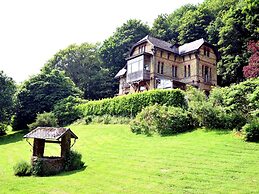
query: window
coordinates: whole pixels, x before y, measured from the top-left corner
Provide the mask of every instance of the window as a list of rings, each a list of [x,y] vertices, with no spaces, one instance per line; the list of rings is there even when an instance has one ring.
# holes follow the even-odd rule
[[[185,57],[184,56],[182,57],[183,61],[185,61]]]
[[[174,59],[174,61],[176,61],[176,57],[177,58],[175,54]]]
[[[191,74],[190,69],[190,65],[188,65],[188,76],[189,78]]]
[[[146,45],[144,45],[143,48],[143,52],[147,51],[146,50]]]
[[[163,51],[161,51],[160,55],[161,59],[163,55]]]
[[[167,59],[170,59],[170,53],[167,54]]]
[[[204,47],[204,56],[205,56],[209,57],[210,55],[210,49],[206,47]]]
[[[209,75],[209,70],[207,69],[210,69],[206,66],[205,66],[204,79],[205,82],[208,82],[209,80],[209,76],[208,73]]]
[[[189,54],[189,59],[191,59],[191,54]]]
[[[161,74],[163,74],[164,67],[164,63],[162,61],[161,66]]]
[[[177,77],[177,66],[172,66],[172,77]]]
[[[157,71],[157,73],[160,73],[160,62],[158,62]]]
[[[184,77],[187,77],[187,73],[186,69],[187,69],[185,65],[184,68]]]

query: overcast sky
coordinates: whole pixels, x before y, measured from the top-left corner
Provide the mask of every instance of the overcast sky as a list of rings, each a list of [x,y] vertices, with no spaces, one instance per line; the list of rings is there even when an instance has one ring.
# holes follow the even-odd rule
[[[13,78],[17,83],[23,81],[31,75],[38,73],[47,60],[51,58],[58,51],[65,48],[70,44],[75,43],[92,42],[90,43],[101,42],[110,36],[115,30],[129,19],[139,19],[151,26],[155,18],[162,13],[171,13],[176,9],[185,4],[190,3],[197,4],[204,0],[162,0],[158,1],[146,0],[130,0],[126,1],[120,0],[93,0],[89,1],[85,0],[0,0],[0,69]]]

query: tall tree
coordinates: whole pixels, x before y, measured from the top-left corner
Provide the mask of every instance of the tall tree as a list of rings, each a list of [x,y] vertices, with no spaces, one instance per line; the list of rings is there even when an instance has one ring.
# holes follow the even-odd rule
[[[105,40],[100,49],[100,56],[103,62],[104,67],[107,67],[109,71],[107,82],[112,83],[111,90],[111,94],[113,95],[117,93],[118,93],[118,81],[113,79],[115,78],[114,77],[119,70],[124,66],[126,65],[126,61],[125,58],[128,57],[130,49],[133,45],[135,43],[142,38],[146,36],[150,32],[149,27],[145,24],[143,24],[140,20],[132,19],[133,20],[129,20],[120,27],[116,29],[116,30],[112,36]]]
[[[109,89],[109,82],[107,82],[108,77],[108,73],[106,69],[102,67],[102,64],[99,55],[99,50],[100,44],[94,44],[84,43],[79,45],[73,44],[64,49],[61,50],[54,55],[47,63],[44,68],[45,70],[50,69],[55,69],[64,70],[67,76],[69,76],[72,80],[84,93],[84,98],[89,99],[98,99],[106,97],[111,97],[111,92]]]
[[[161,14],[154,20],[153,25],[151,29],[151,34],[155,37],[161,39],[165,41],[171,41],[174,37],[174,35],[170,28],[170,24],[168,20],[168,15],[166,14]]]
[[[194,5],[190,4],[185,4],[187,5],[182,6],[174,11],[173,13],[169,14],[167,18],[169,25],[169,26],[171,33],[171,42],[174,43],[178,43],[179,41],[179,28],[182,23],[182,19],[184,15],[197,9],[198,8]]]
[[[220,30],[219,37],[220,37],[218,45],[219,45],[222,58],[218,65],[218,69],[219,73],[222,77],[222,85],[228,85],[228,84],[242,81],[244,79],[242,69],[247,64],[249,55],[246,49],[246,44],[251,38],[255,38],[255,40],[258,40],[258,29],[257,25],[258,19],[259,5],[258,1],[249,0],[245,0],[239,2],[236,6],[231,8],[223,17],[222,21],[224,26]]]
[[[0,135],[5,133],[6,124],[9,124],[10,122],[11,116],[13,112],[14,104],[14,95],[16,88],[15,84],[12,78],[9,77],[5,75],[3,71],[0,71]]]
[[[181,24],[182,23],[179,27],[179,40],[181,44],[189,42],[196,40],[200,38],[204,38],[207,39],[208,37],[207,33],[206,28],[210,23],[213,19],[213,17],[211,14],[209,9],[199,7],[198,9],[193,11],[189,11],[185,14],[181,20]]]
[[[57,70],[47,71],[43,70],[37,75],[24,82],[19,89],[17,95],[17,102],[16,107],[15,114],[12,125],[14,130],[24,129],[27,128],[27,124],[32,123],[35,119],[37,113],[43,113],[44,111],[48,112],[52,110],[55,104],[60,100],[69,96],[80,96],[82,93],[75,85],[70,78],[66,77],[63,72]]]
[[[125,59],[129,54],[130,49],[133,45],[135,43],[141,39],[142,38],[149,34],[150,31],[148,26],[147,25],[142,23],[140,20],[132,19],[133,20],[129,20],[120,27],[116,29],[116,30],[112,36],[105,40],[103,44],[100,49],[100,53],[101,59],[102,59],[104,64],[110,70],[111,80],[119,70],[126,64],[126,60]]]

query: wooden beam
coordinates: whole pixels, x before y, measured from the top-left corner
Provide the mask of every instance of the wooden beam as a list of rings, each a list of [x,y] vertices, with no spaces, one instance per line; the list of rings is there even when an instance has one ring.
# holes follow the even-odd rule
[[[46,143],[59,143],[60,145],[61,141],[57,141],[45,140]]]

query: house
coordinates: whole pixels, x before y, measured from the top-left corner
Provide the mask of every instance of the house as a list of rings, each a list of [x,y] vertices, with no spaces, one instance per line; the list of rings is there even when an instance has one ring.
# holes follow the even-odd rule
[[[217,49],[202,38],[180,46],[177,44],[172,44],[148,35],[133,45],[130,51],[129,57],[126,59],[127,63],[125,67],[120,70],[114,78],[119,78],[120,83],[119,86],[119,95],[121,95],[159,88],[163,89],[172,88],[178,88],[185,89],[186,85],[190,85],[208,92],[210,91],[212,87],[217,85],[217,77],[216,66],[219,58]]]

